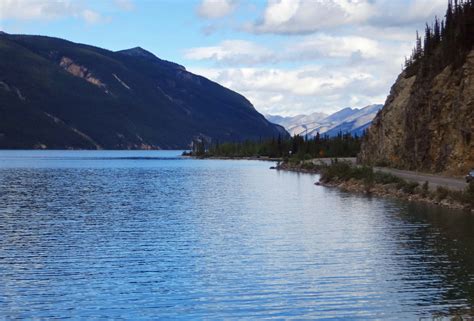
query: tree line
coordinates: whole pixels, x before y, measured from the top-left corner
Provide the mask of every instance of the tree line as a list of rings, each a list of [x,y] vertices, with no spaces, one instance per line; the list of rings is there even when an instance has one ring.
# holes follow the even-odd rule
[[[417,30],[416,37],[416,43],[411,55],[409,58],[405,58],[405,70],[407,78],[416,75],[421,76],[422,78],[434,76],[446,67],[451,64],[456,68],[460,67],[465,60],[467,54],[472,50],[474,42],[474,0],[449,0],[447,9],[444,20],[440,20],[437,16],[431,25],[426,24],[423,40]]]
[[[321,136],[318,132],[314,137],[308,138],[298,135],[285,139],[280,136],[276,138],[253,141],[249,140],[241,142],[223,143],[216,142],[211,144],[202,139],[198,139],[194,141],[192,151],[186,155],[202,157],[264,157],[288,159],[296,159],[300,160],[323,157],[355,157],[360,150],[361,137],[355,135],[339,133],[336,137]]]

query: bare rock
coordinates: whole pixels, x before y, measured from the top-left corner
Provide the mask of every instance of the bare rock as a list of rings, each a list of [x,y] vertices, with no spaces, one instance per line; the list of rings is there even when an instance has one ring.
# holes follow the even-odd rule
[[[384,164],[391,167],[442,173],[453,175],[463,175],[474,166],[474,50],[467,56],[463,65],[455,71],[450,65],[432,78],[420,80],[415,76],[406,78],[404,72],[399,76],[390,93],[383,108],[376,116],[366,138],[362,144],[359,160],[370,165]]]

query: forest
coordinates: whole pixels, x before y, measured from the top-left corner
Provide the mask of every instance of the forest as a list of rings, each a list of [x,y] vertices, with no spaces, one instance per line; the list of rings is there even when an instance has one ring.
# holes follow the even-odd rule
[[[204,140],[195,140],[191,152],[184,154],[199,157],[264,157],[301,160],[323,157],[355,157],[360,149],[361,137],[340,133],[335,137],[320,136],[319,133],[312,138],[308,138],[298,135],[285,139],[279,137],[270,139],[255,141],[248,140],[243,142],[206,144]]]
[[[416,44],[410,57],[405,59],[405,69],[406,77],[410,77],[416,74],[419,79],[431,78],[448,66],[452,64],[455,70],[465,61],[465,58],[472,48],[474,43],[474,0],[458,1],[449,0],[448,7],[445,15],[445,19],[441,20],[437,17],[431,25],[426,24],[423,40],[419,33],[416,34]]]

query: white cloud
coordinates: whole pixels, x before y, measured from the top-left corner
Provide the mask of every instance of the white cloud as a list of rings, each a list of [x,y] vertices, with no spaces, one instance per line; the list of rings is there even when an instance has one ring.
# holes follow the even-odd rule
[[[232,50],[221,52],[223,46],[208,47],[202,52],[193,52],[194,56],[188,55],[188,58],[212,59],[217,62],[215,68],[203,68],[188,66],[188,69],[211,79],[246,96],[261,113],[289,115],[319,111],[332,112],[347,106],[360,107],[374,103],[383,103],[393,82],[400,72],[404,56],[410,52],[412,43],[395,40],[388,41],[360,36],[333,36],[325,34],[302,36],[298,41],[288,42],[285,50],[276,50],[268,54],[275,63],[258,65],[258,54],[251,59],[257,59],[246,64],[244,56],[237,64]],[[290,67],[282,62],[297,63],[297,67]],[[258,44],[246,43],[248,49]],[[248,50],[249,54],[258,50]]]
[[[69,17],[81,19],[88,23],[96,23],[107,20],[99,13],[83,6],[81,2],[75,2],[67,0],[53,0],[49,1],[29,0],[0,0],[0,20],[12,19],[25,20],[51,20]]]
[[[102,16],[98,13],[94,11],[87,9],[86,9],[81,12],[82,19],[83,18],[87,23],[94,24],[99,22],[102,20]]]
[[[115,5],[122,10],[127,11],[131,11],[135,9],[135,6],[132,0],[114,0]]]
[[[193,72],[209,78],[221,84],[246,96],[260,112],[273,114],[292,115],[303,113],[309,113],[317,111],[332,112],[346,106],[361,106],[384,101],[390,87],[396,76],[391,70],[379,70],[381,65],[377,64],[368,69],[362,65],[354,66],[343,65],[331,68],[307,65],[291,70],[279,68],[188,68]]]
[[[377,12],[371,20],[371,22],[378,25],[393,26],[400,26],[410,24],[425,23],[433,20],[435,16],[442,18],[446,12],[447,4],[447,0],[411,0],[408,4],[400,1],[390,1],[386,0],[377,2]]]
[[[247,26],[247,31],[259,33],[258,37],[264,38],[266,33],[286,35],[282,37],[265,38],[266,48],[256,41],[223,41],[213,46],[189,49],[186,53],[187,59],[215,61],[214,67],[202,68],[189,66],[190,70],[203,75],[241,93],[251,100],[260,112],[288,115],[318,111],[330,112],[346,106],[360,107],[374,103],[383,103],[391,87],[401,70],[404,57],[409,55],[414,44],[416,28],[423,28],[425,21],[431,22],[436,15],[441,18],[446,6],[445,0],[368,1],[346,0],[279,0],[269,0],[260,21]]]
[[[215,62],[215,68],[203,68],[188,66],[190,70],[209,78],[244,95],[263,113],[290,115],[319,111],[332,112],[346,106],[360,107],[374,103],[383,103],[393,82],[400,72],[404,56],[410,53],[414,41],[403,30],[389,38],[382,32],[375,32],[376,28],[368,27],[363,29],[357,28],[352,29],[351,33],[335,35],[320,33],[286,39],[280,44],[272,43],[274,49],[255,43],[240,40],[224,41],[214,46],[195,48],[186,51],[186,58],[197,60],[210,60]]]
[[[435,15],[442,15],[446,12],[447,4],[447,0],[414,0],[410,5],[407,11],[409,18],[416,20],[424,19],[429,18]]]
[[[366,37],[372,39],[377,39],[385,41],[390,41],[407,42],[414,43],[415,39],[416,28],[412,26],[405,26],[401,27],[393,26],[376,27],[376,26],[365,25],[352,28],[351,33],[354,35]]]
[[[269,0],[262,18],[257,23],[246,24],[246,29],[251,32],[260,33],[297,34],[311,33],[322,29],[366,21],[374,12],[375,8],[371,1],[360,0]]]
[[[402,56],[408,52],[407,46],[402,44],[398,41],[383,41],[355,35],[337,36],[319,33],[321,34],[311,35],[297,38],[300,40],[288,40],[283,43],[275,45],[276,49],[271,49],[250,41],[242,40],[225,40],[214,46],[198,47],[189,49],[185,51],[185,58],[193,60],[210,60],[220,65],[235,66],[249,66],[261,64],[274,64],[284,62],[294,62],[311,61],[316,62],[322,59],[346,59],[353,61],[363,59],[376,59],[396,53]]]
[[[357,36],[332,36],[325,34],[317,34],[317,35],[307,37],[302,41],[289,46],[288,54],[290,59],[295,59],[296,57],[306,59],[315,59],[323,57],[336,58],[349,58],[355,55],[364,58],[374,58],[382,54],[384,54],[377,41],[368,38]]]
[[[202,1],[197,10],[198,15],[204,18],[213,19],[225,17],[234,11],[237,5],[236,0],[202,0]]]
[[[249,41],[239,40],[226,40],[215,46],[201,47],[188,49],[185,53],[185,58],[196,60],[213,60],[219,63],[232,64],[244,64],[249,65],[268,62],[274,60],[274,53],[269,49]]]
[[[256,21],[244,25],[244,30],[254,33],[295,34],[306,34],[340,27],[371,26],[385,27],[412,24],[422,24],[433,19],[435,15],[443,18],[447,5],[447,0],[409,0],[405,1],[379,0],[375,1],[371,0],[268,0],[266,7],[261,17]]]

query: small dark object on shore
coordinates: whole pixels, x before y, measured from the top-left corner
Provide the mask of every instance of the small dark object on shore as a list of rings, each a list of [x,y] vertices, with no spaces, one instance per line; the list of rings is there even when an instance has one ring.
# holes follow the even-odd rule
[[[466,183],[470,183],[474,178],[474,169],[472,169],[465,177]]]
[[[319,186],[322,184],[318,181],[313,184]]]
[[[270,169],[279,169],[275,166],[271,166]]]

